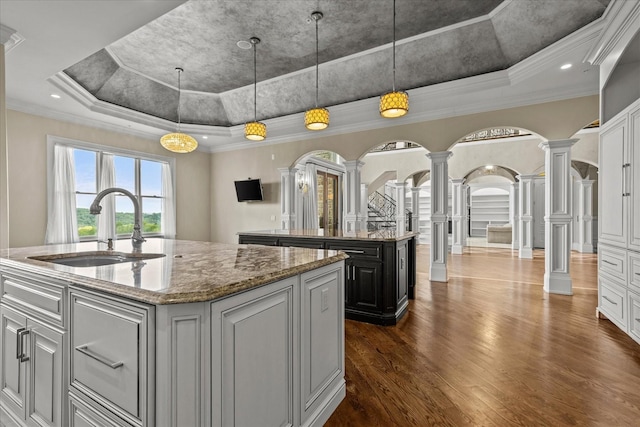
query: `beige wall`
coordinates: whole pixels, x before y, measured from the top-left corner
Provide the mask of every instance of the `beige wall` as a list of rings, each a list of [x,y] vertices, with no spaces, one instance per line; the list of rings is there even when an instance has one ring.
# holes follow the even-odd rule
[[[4,249],[9,247],[9,221],[8,198],[8,186],[7,181],[8,177],[7,150],[7,128],[6,124],[7,120],[6,114],[5,61],[4,44],[0,44],[0,249]]]
[[[490,127],[511,126],[530,130],[548,139],[567,139],[583,127],[598,118],[598,96],[591,96],[568,100],[417,123],[339,135],[321,136],[307,140],[273,145],[257,144],[252,148],[228,152],[212,153],[211,158],[212,217],[211,226],[211,241],[237,243],[236,233],[240,231],[274,228],[279,228],[280,213],[279,198],[279,184],[280,178],[277,168],[292,167],[301,156],[318,149],[334,151],[347,160],[360,159],[372,148],[386,142],[402,140],[416,142],[432,152],[445,151],[454,145],[457,140],[470,133]],[[249,204],[236,202],[233,181],[248,178],[262,178],[268,200]]]
[[[47,219],[47,151],[46,136],[51,135],[165,156],[173,155],[160,146],[159,142],[119,133],[8,110],[7,123],[9,194],[9,213],[10,247],[43,245]],[[176,198],[177,238],[189,240],[208,240],[210,235],[211,213],[210,168],[210,154],[195,152],[184,155],[174,155],[176,159]]]

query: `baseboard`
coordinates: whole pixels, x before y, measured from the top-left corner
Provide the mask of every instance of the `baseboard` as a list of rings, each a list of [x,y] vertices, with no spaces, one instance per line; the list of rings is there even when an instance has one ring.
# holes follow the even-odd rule
[[[346,383],[343,378],[337,385],[333,392],[329,395],[324,404],[319,406],[317,410],[309,417],[306,423],[302,424],[302,427],[322,427],[333,413],[346,396]]]

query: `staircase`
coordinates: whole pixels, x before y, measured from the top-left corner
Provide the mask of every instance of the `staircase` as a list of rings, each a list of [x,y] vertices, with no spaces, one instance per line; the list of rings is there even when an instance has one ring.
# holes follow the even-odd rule
[[[368,204],[367,227],[368,231],[376,231],[382,229],[396,229],[396,203],[395,199],[385,194],[376,191],[368,196]],[[410,230],[411,224],[411,211],[406,208],[407,222],[406,220],[407,230]]]

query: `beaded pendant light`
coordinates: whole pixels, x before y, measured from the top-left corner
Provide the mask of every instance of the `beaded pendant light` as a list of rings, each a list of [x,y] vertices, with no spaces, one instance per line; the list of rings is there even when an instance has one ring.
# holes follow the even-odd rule
[[[257,121],[257,77],[256,64],[257,60],[256,47],[261,41],[258,37],[253,37],[249,40],[253,47],[254,59],[254,121],[245,123],[245,138],[254,141],[261,141],[265,139],[267,131],[266,124]]]
[[[329,126],[329,112],[327,108],[318,108],[318,68],[319,64],[318,57],[318,21],[323,18],[323,14],[318,11],[311,13],[311,18],[315,23],[316,45],[316,85],[315,104],[315,108],[310,109],[305,112],[305,127],[310,130],[323,130]]]
[[[409,103],[408,94],[403,91],[396,91],[395,85],[396,73],[396,59],[395,52],[396,30],[396,1],[393,0],[393,43],[392,47],[393,55],[393,82],[392,91],[384,94],[380,98],[380,103],[379,110],[382,117],[391,118],[400,117],[408,113],[409,108]]]
[[[180,132],[180,108],[181,74],[184,70],[177,66],[175,70],[178,72],[178,105],[177,109],[178,117],[177,132],[167,134],[161,137],[160,142],[163,147],[170,151],[177,153],[188,153],[196,149],[199,143],[192,136]]]

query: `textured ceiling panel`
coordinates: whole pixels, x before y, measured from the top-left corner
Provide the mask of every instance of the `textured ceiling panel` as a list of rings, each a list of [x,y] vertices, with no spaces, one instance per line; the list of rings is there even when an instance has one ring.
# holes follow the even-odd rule
[[[595,0],[541,0],[529,1],[514,1],[509,3],[492,18],[495,30],[506,58],[513,64],[518,62],[582,27],[601,16],[605,8],[602,2]]]
[[[177,66],[184,68],[182,82],[181,118],[184,123],[220,126],[237,125],[254,119],[253,51],[238,48],[236,42],[256,36],[263,40],[257,47],[258,100],[257,115],[259,120],[301,112],[315,105],[315,25],[308,19],[312,11],[321,10],[325,17],[319,21],[319,106],[331,106],[378,96],[392,89],[392,0],[361,0],[345,1],[323,0],[201,1],[191,0],[64,71],[100,100],[177,122]],[[397,0],[396,89],[407,90],[506,69],[601,16],[610,0],[508,0],[501,6],[502,0]]]
[[[151,115],[173,121],[177,121],[177,110],[178,100],[177,91],[169,87],[151,80],[125,69],[120,68],[102,87],[96,95],[98,99],[138,111],[147,113]]]
[[[120,67],[104,48],[101,50],[92,55],[80,62],[70,67],[65,70],[66,74],[77,82],[89,92],[95,96],[101,88]]]

